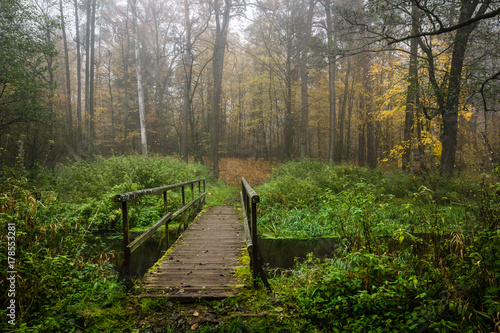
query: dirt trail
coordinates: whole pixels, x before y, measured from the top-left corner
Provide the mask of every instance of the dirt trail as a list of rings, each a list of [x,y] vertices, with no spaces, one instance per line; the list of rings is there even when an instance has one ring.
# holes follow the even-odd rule
[[[267,161],[262,159],[255,160],[255,159],[222,158],[219,163],[220,178],[224,179],[226,184],[234,186],[239,186],[241,177],[244,177],[251,186],[261,185],[269,179],[272,171],[271,161]]]

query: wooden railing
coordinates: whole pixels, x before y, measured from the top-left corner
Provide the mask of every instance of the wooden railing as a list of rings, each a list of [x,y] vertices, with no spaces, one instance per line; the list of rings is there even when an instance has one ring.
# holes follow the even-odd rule
[[[258,247],[257,218],[257,203],[259,203],[260,199],[254,189],[253,189],[242,176],[241,181],[241,204],[243,212],[244,223],[246,244],[250,259],[250,265],[252,269],[252,274],[254,287],[256,287],[259,275],[267,290],[271,290],[265,273],[262,266],[262,256]]]
[[[123,278],[128,281],[131,281],[130,270],[130,262],[131,254],[152,235],[159,228],[163,225],[165,225],[166,242],[169,243],[168,236],[168,224],[180,215],[185,213],[191,207],[198,205],[201,207],[205,202],[206,191],[205,190],[205,179],[203,178],[181,183],[160,187],[119,194],[114,197],[114,201],[122,203],[123,233],[124,258],[123,273]],[[156,195],[163,194],[165,214],[161,219],[133,241],[130,243],[129,217],[128,210],[128,202],[146,195]],[[174,213],[167,211],[167,191],[176,189],[181,187],[182,199],[182,203],[183,207]],[[191,202],[186,204],[185,186],[191,186]],[[198,197],[194,199],[194,187],[197,182],[198,186]],[[187,225],[186,218],[184,221],[184,230]],[[182,225],[181,222],[179,229]]]

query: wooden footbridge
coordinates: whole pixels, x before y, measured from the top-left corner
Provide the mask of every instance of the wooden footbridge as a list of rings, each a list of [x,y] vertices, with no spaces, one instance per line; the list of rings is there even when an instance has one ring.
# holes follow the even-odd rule
[[[167,186],[115,195],[115,200],[122,203],[124,246],[124,258],[123,278],[130,283],[130,255],[136,249],[161,226],[165,226],[164,235],[168,237],[168,224],[179,216],[185,220],[179,225],[179,229],[183,226],[185,230],[167,252],[141,280],[139,286],[144,292],[138,297],[167,297],[187,301],[198,299],[218,299],[232,296],[243,283],[235,276],[236,269],[245,265],[240,260],[247,250],[250,256],[250,265],[255,286],[259,275],[267,288],[270,288],[265,274],[262,269],[262,263],[257,244],[256,213],[256,205],[260,198],[242,177],[241,205],[242,213],[229,206],[213,207],[203,210],[188,227],[186,214],[194,216],[200,211],[205,201],[205,179],[200,179]],[[167,191],[181,188],[183,207],[174,213],[168,213],[148,230],[130,243],[128,216],[128,202],[145,195],[163,194],[165,211],[167,206]],[[191,202],[186,204],[185,187],[191,187]],[[198,184],[198,197],[194,198],[194,185]]]

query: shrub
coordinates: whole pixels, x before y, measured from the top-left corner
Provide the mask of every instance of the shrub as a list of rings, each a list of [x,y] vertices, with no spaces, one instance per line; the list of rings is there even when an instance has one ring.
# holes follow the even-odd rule
[[[88,224],[92,223],[92,229],[114,229],[121,228],[120,205],[112,200],[116,194],[134,191],[147,188],[163,186],[200,178],[206,178],[208,173],[207,168],[198,164],[189,164],[174,158],[169,157],[151,156],[144,158],[138,155],[112,157],[108,159],[98,156],[93,160],[83,161],[61,168],[56,175],[56,190],[61,199],[68,202],[71,207],[67,212],[72,216],[78,216],[81,223]],[[159,196],[148,196],[130,203],[129,220],[131,227],[146,226],[160,219],[164,212],[162,200]],[[174,212],[180,204],[180,195],[172,190],[169,194],[169,209]]]

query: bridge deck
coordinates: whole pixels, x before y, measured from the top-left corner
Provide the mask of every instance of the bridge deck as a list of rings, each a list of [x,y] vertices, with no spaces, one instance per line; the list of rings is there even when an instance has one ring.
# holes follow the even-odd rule
[[[139,297],[166,297],[184,300],[203,298],[207,299],[222,298],[233,295],[235,288],[241,286],[241,282],[234,277],[235,269],[243,265],[237,262],[245,247],[243,222],[233,207],[212,207],[192,222],[171,248],[159,261],[153,271],[149,273],[143,278],[142,287],[148,292]]]

